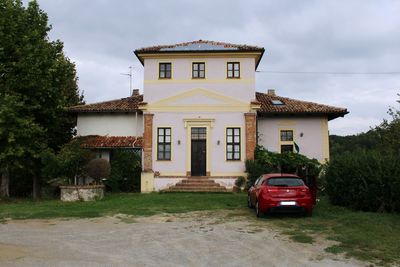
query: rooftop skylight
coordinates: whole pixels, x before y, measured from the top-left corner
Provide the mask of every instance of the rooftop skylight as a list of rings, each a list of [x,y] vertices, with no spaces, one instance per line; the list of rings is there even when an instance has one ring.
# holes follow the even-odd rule
[[[271,100],[272,104],[275,105],[284,105],[284,103],[280,100]]]

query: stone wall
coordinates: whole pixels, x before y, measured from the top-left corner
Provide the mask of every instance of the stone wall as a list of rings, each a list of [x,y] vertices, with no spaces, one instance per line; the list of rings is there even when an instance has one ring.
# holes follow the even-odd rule
[[[103,198],[104,196],[104,190],[105,186],[103,185],[80,185],[78,186],[70,185],[68,186],[60,186],[61,192],[61,201],[69,202],[76,201],[90,201],[99,200]]]

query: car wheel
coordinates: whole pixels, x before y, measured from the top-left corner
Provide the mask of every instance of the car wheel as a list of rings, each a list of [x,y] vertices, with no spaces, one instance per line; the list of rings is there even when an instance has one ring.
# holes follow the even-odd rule
[[[247,204],[249,208],[253,208],[253,204],[252,206],[250,195],[248,195],[247,202]]]
[[[260,211],[259,206],[259,204],[257,200],[255,207],[256,211],[256,215],[258,218],[263,217],[264,214]]]

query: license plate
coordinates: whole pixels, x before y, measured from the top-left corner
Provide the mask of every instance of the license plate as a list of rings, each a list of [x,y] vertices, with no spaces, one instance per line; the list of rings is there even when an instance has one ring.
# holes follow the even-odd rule
[[[296,202],[294,201],[284,201],[280,202],[280,205],[283,206],[292,206],[296,205]]]

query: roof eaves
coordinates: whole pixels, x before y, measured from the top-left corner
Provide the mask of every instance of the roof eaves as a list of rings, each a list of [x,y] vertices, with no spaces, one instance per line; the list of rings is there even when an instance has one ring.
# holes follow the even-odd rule
[[[257,115],[261,117],[265,117],[286,116],[307,116],[328,117],[328,121],[339,117],[343,117],[350,112],[347,109],[341,112],[324,112],[316,111],[304,112],[284,111],[257,111]]]

